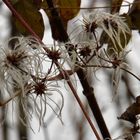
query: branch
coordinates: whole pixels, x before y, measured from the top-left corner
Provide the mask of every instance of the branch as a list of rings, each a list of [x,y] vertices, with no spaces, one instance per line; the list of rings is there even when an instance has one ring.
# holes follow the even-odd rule
[[[119,68],[133,76],[134,77],[139,81],[140,81],[140,78],[136,75],[130,71],[122,67]]]
[[[81,70],[83,69],[81,69],[77,71],[78,76],[80,80],[84,90],[83,93],[86,97],[87,99],[93,114],[96,120],[102,135],[104,139],[107,138],[111,138],[110,134],[106,125],[103,117],[97,102],[95,97],[94,94],[93,88],[91,87],[90,86],[86,77],[83,71]]]
[[[64,28],[63,23],[58,13],[56,8],[54,7],[53,2],[52,0],[46,0],[50,11],[50,15],[49,13],[48,16],[52,32],[52,35],[53,39],[61,42],[67,42],[69,40],[68,35]]]

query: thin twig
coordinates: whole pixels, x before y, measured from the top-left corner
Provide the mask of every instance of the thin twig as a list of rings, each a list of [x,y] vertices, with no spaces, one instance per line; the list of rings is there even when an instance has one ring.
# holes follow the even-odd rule
[[[92,65],[79,65],[82,67],[89,67],[102,68],[106,68],[110,69],[111,68],[115,68],[113,66],[101,65],[94,65],[90,64]]]
[[[5,105],[11,101],[13,99],[19,95],[20,95],[20,92],[18,90],[14,95],[7,100],[3,102],[1,100],[0,103],[0,107]]]
[[[122,67],[119,68],[121,69],[133,76],[138,80],[140,81],[140,78],[130,71]]]
[[[120,5],[115,5],[115,6],[94,6],[94,7],[63,7],[63,6],[57,6],[57,7],[54,7],[54,9],[81,9],[81,10],[88,10],[88,9],[101,9],[104,8],[104,9],[108,9],[108,8],[120,7]],[[134,3],[124,4],[124,5],[121,5],[121,7],[130,7]],[[50,10],[53,9],[53,8],[46,8],[47,10]],[[137,2],[137,3],[140,3],[140,2]],[[135,2],[136,3],[136,2]]]
[[[59,69],[64,78],[66,79],[67,83],[69,86],[71,90],[79,105],[84,115],[87,120],[95,135],[98,140],[102,140],[101,139],[96,129],[91,120],[89,116],[85,110],[83,103],[82,104],[81,100],[78,95],[70,79],[70,77],[68,73],[60,67],[58,62],[55,62],[55,63]]]
[[[67,80],[67,83],[72,91],[72,92],[76,99],[79,105],[83,112],[83,113],[85,116],[87,120],[93,131],[96,136],[97,139],[100,140],[101,140],[101,139],[96,129],[91,120],[89,116],[85,110],[83,105],[78,95],[77,94],[77,93],[74,87],[73,86],[71,81],[69,80]]]

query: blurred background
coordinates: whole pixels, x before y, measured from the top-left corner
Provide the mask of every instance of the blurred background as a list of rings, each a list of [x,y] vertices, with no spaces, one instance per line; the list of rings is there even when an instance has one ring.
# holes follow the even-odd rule
[[[96,139],[92,131],[84,117],[80,108],[70,91],[66,84],[64,88],[63,83],[61,91],[62,91],[64,98],[64,107],[62,113],[62,119],[64,124],[63,125],[50,108],[48,108],[43,126],[39,127],[38,121],[36,117],[32,118],[31,124],[34,131],[24,126],[20,123],[19,119],[16,115],[16,111],[11,108],[6,109],[3,107],[0,108],[0,118],[1,122],[0,127],[0,140],[10,140],[14,138],[14,140],[67,140],[92,140]],[[112,71],[101,69],[96,72],[96,76],[91,74],[90,76],[91,78],[90,80],[94,88],[96,98],[112,138],[115,138],[123,134],[132,125],[128,122],[123,121],[117,119],[125,110],[134,100],[136,96],[140,95],[140,85],[139,81],[132,76],[126,73],[122,73],[121,81],[119,85],[118,94],[114,96],[113,90],[111,84],[112,77],[111,76]],[[138,31],[134,30],[132,33],[132,38],[127,46],[129,51],[131,50],[126,59],[133,71],[136,75],[140,76],[140,65],[139,61],[140,57],[140,50],[139,46],[140,42],[140,37]],[[11,13],[2,1],[0,0],[0,46],[13,34],[13,30],[11,17]],[[112,0],[81,0],[81,7],[103,7],[110,6]],[[51,36],[51,32],[50,27],[47,17],[42,10],[41,12],[44,18],[45,26],[45,30],[43,40],[44,44],[52,44],[53,40]],[[86,109],[90,116],[98,131],[98,127],[94,118],[91,112],[85,97],[82,93],[82,88],[76,77],[76,86],[78,93],[84,104]],[[76,26],[76,22],[82,15],[89,10],[82,10],[82,8],[76,17],[69,21],[68,26],[68,33],[70,33],[74,30]],[[124,13],[128,11],[129,7],[122,7],[119,13]],[[111,9],[107,8],[99,8],[102,10],[107,12]],[[136,140],[140,139],[138,133],[135,137]],[[54,96],[59,104],[60,102],[56,95]],[[128,0],[129,2],[133,2],[133,0]],[[10,103],[12,107],[12,103]],[[123,3],[126,4],[126,2]]]

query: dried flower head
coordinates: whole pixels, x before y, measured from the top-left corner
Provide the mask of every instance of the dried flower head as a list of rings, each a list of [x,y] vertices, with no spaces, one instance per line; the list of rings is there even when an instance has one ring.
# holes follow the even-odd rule
[[[129,66],[126,61],[126,57],[130,51],[126,51],[125,49],[119,53],[117,53],[117,52],[111,55],[109,55],[107,50],[104,49],[103,52],[101,49],[100,52],[101,52],[98,56],[100,60],[100,64],[101,68],[103,66],[104,68],[108,68],[113,70],[112,73],[113,73],[112,76],[112,82],[115,95],[117,95],[119,85],[122,75],[122,70],[127,72],[127,71],[129,68]]]
[[[74,43],[68,43],[66,44],[67,48],[68,51],[70,56],[69,59],[68,61],[67,59],[67,61],[71,68],[79,67],[79,66],[81,67],[83,65],[88,65],[89,63],[95,55],[97,48],[97,46],[95,42],[93,41],[82,41],[84,42]]]
[[[86,19],[85,15],[84,17],[83,15],[83,28],[87,33],[91,32],[89,33],[95,33],[95,31],[98,26],[96,23],[96,20],[94,23],[93,20]]]
[[[52,60],[53,61],[59,60],[59,59],[63,57],[61,57],[61,53],[60,49],[55,46],[53,46],[49,48],[47,52],[47,54],[48,58]]]
[[[118,13],[114,14],[112,14],[105,12],[100,11],[97,11],[90,13],[89,17],[90,21],[93,20],[99,28],[103,29],[103,30],[108,36],[112,42],[113,43],[113,47],[117,52],[119,48],[120,49],[123,50],[127,44],[127,39],[126,34],[131,34],[131,32],[128,26],[125,21],[125,18],[124,17],[119,15]],[[122,42],[121,41],[122,38],[124,38],[125,46],[122,46]]]
[[[28,117],[28,119],[32,119],[32,113],[36,113],[39,118],[39,120],[40,124],[41,124],[43,120],[46,113],[46,106],[48,105],[59,118],[61,119],[61,113],[63,106],[63,96],[61,92],[58,87],[57,83],[53,81],[48,81],[53,78],[50,77],[52,76],[56,77],[57,71],[57,70],[53,68],[54,63],[50,64],[46,64],[49,62],[48,59],[52,62],[60,59],[61,58],[60,54],[61,54],[59,50],[55,49],[47,49],[47,54],[44,48],[44,45],[40,44],[35,38],[31,37],[13,37],[7,41],[0,49],[0,68],[1,66],[0,73],[0,79],[1,83],[2,83],[0,88],[2,91],[2,95],[4,95],[8,93],[8,100],[6,100],[3,104],[3,105],[7,104],[11,100],[16,102],[20,106],[23,111],[25,115],[24,117]],[[53,94],[54,93],[59,93],[59,94],[61,98],[61,103],[59,104],[52,98]],[[22,116],[19,116],[20,120],[22,121],[25,126],[27,122],[24,122],[24,118],[22,118]],[[57,108],[58,111],[54,110]],[[30,104],[30,109],[29,107]]]
[[[22,89],[22,92],[24,96],[24,84],[29,80],[32,73],[37,64],[41,67],[37,68],[40,73],[42,69],[41,65],[42,63],[42,59],[40,59],[40,51],[38,41],[31,37],[17,37],[17,36],[9,39],[5,44],[1,46],[0,51],[0,64],[1,70],[0,68],[1,89],[2,91],[5,90],[9,93],[10,97],[12,95],[15,89],[14,88],[18,89]]]
[[[110,46],[117,52],[119,52],[123,50],[126,46],[128,42],[127,37],[130,36],[131,36],[131,32],[126,21],[127,19],[127,17],[119,15],[118,13],[114,14],[112,14],[98,10],[96,10],[89,13],[85,13],[87,14],[83,15],[82,26],[81,24],[82,30],[79,34],[81,34],[82,38],[82,40],[91,41],[89,40],[96,41],[96,43],[98,43],[100,39],[99,33],[100,35],[100,30],[98,29],[102,29],[108,37],[107,36],[107,40],[105,40],[105,42],[109,42],[111,44]],[[80,40],[81,42],[81,39]]]
[[[47,106],[51,108],[53,112],[57,115],[57,116],[61,121],[61,114],[64,103],[63,95],[62,94],[57,83],[54,81],[50,81],[48,80],[52,78],[48,75],[39,75],[35,76],[32,76],[32,79],[26,84],[25,91],[29,101],[32,103],[32,109],[37,115],[39,119],[40,125],[43,121],[46,113],[47,107]],[[59,93],[61,101],[62,102],[58,104],[57,101],[56,101],[52,98],[53,94],[54,94],[58,93]],[[58,99],[58,95],[57,95],[57,99]],[[24,109],[24,106],[23,107]],[[60,111],[57,111],[58,110]]]

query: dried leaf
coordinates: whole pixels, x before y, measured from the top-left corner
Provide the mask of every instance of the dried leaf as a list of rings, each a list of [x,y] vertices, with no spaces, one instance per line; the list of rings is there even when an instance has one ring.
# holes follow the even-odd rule
[[[67,24],[68,21],[73,18],[78,14],[80,6],[81,1],[79,0],[58,0],[58,4],[57,2],[58,7],[60,7],[60,12],[59,10],[60,14],[60,15],[65,25],[66,24]],[[72,9],[75,8],[77,9]],[[61,8],[62,6],[62,10]]]
[[[122,4],[123,0],[112,0],[112,4],[111,13],[114,13],[119,12],[120,9]]]
[[[134,140],[134,138],[132,134],[133,133],[126,133],[122,135],[112,140]]]
[[[132,29],[137,30],[139,30],[140,32],[140,0],[134,0],[133,4],[130,10],[129,11],[129,15],[131,19],[132,25]]]
[[[13,6],[16,10],[24,19],[30,26],[34,31],[40,38],[43,38],[44,30],[44,25],[41,13],[39,11],[37,4],[35,2],[37,1],[31,0],[13,0],[11,1],[13,5]],[[30,34],[21,24],[15,17],[14,20],[16,27],[20,33],[21,33],[26,36],[26,35],[30,35]]]
[[[73,18],[78,14],[80,7],[81,0],[53,0],[54,7],[58,8],[58,12],[62,20],[65,27],[66,30],[67,22]],[[41,5],[41,8],[44,9],[48,16],[49,16],[49,11],[48,6],[46,0],[44,0]]]
[[[135,125],[137,121],[137,115],[139,115],[140,113],[140,96],[137,96],[136,98],[136,102],[135,102],[128,107],[124,113],[121,113],[123,114],[119,117],[118,118],[118,119],[122,119],[130,122],[134,124]]]

